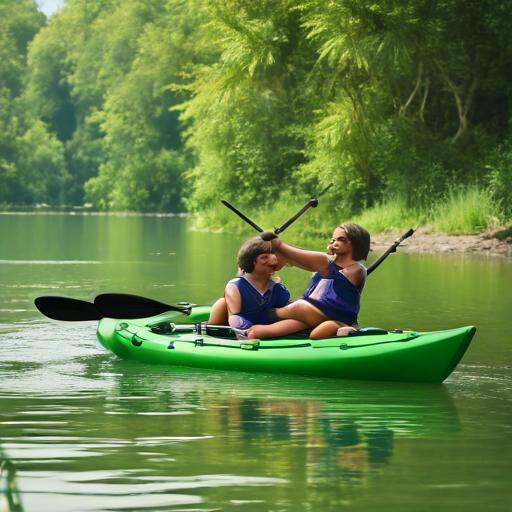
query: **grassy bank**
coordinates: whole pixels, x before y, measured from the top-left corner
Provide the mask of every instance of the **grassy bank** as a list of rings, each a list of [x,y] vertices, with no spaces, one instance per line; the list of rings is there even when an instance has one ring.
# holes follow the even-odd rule
[[[429,232],[453,235],[477,234],[490,229],[506,228],[511,226],[512,220],[505,215],[502,208],[493,200],[489,191],[472,187],[461,191],[449,193],[444,200],[430,206],[409,207],[403,198],[395,197],[367,209],[360,214],[351,216],[335,211],[332,207],[332,200],[322,198],[318,207],[307,211],[304,215],[287,229],[285,239],[289,242],[303,247],[323,249],[334,228],[342,222],[354,222],[363,226],[372,234],[387,233],[392,235],[405,233],[409,228],[428,227]],[[257,232],[218,201],[218,205],[206,212],[185,214],[117,212],[112,215],[176,215],[190,217],[190,227],[197,230],[252,235]],[[263,229],[274,230],[294,215],[306,202],[304,197],[299,203],[297,198],[275,201],[273,208],[254,210],[247,209],[246,205],[233,202],[234,206],[238,208]],[[88,205],[84,207],[74,207],[70,206],[54,207],[43,205],[19,207],[0,205],[0,213],[76,213],[108,215],[108,212],[96,212]]]
[[[372,234],[383,233],[400,234],[412,227],[416,229],[421,226],[428,226],[430,232],[454,235],[477,234],[489,229],[509,225],[511,220],[506,218],[501,209],[492,199],[491,195],[487,190],[473,187],[461,191],[449,193],[445,200],[433,205],[413,208],[407,206],[405,200],[395,197],[369,208],[359,215],[336,219],[336,215],[322,208],[322,200],[318,208],[308,210],[301,219],[287,229],[286,240],[308,247],[323,246],[326,239],[330,237],[334,227],[341,222],[354,222],[363,226]],[[194,223],[195,229],[253,234],[257,233],[243,221],[221,204],[219,206],[203,214],[197,214]],[[302,204],[280,204],[271,209],[255,211],[245,211],[243,205],[236,204],[243,212],[264,229],[275,229],[296,213]]]
[[[472,187],[458,192],[450,192],[445,200],[428,208],[408,208],[404,201],[396,198],[369,209],[351,220],[366,227],[371,233],[391,232],[402,231],[411,227],[430,226],[432,232],[440,232],[452,235],[461,235],[481,233],[487,229],[506,224],[507,220],[499,207],[493,200],[490,192]]]

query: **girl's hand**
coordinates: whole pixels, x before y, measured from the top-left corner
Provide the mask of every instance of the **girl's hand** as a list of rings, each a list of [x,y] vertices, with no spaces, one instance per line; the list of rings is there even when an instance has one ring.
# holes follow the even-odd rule
[[[276,234],[271,231],[265,231],[259,234],[259,236],[264,240],[267,241],[271,241],[278,238]]]

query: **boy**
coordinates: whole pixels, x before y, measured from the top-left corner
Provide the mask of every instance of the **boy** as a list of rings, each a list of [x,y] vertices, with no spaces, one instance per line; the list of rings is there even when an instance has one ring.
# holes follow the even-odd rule
[[[281,308],[287,305],[290,298],[290,293],[282,284],[271,279],[278,265],[278,261],[272,250],[272,243],[257,236],[247,241],[241,248],[238,254],[237,262],[240,269],[240,276],[231,280],[226,286],[223,298],[215,303],[208,323],[220,325],[225,324],[225,312],[227,307],[229,325],[236,331],[248,329],[253,325],[267,325],[271,323],[268,316],[270,308]],[[286,320],[288,328],[296,331],[306,328],[306,324],[296,320]],[[236,336],[246,338],[239,331]]]

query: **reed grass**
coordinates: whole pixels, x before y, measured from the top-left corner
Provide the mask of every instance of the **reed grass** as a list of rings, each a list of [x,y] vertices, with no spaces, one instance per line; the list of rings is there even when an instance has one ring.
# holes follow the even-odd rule
[[[451,235],[462,234],[474,234],[479,233],[491,227],[499,226],[501,213],[498,205],[494,202],[490,192],[484,189],[479,189],[475,187],[471,187],[467,189],[456,193],[451,191],[447,199],[443,202],[437,205],[433,210],[431,223],[435,231],[443,232]]]
[[[364,227],[371,233],[393,233],[404,232],[411,228],[415,229],[427,221],[427,216],[425,212],[421,212],[419,209],[407,207],[405,201],[397,196],[383,203],[379,203],[373,207],[366,210],[361,214],[351,219],[351,221]]]
[[[449,192],[445,200],[432,207],[423,206],[409,207],[401,197],[394,197],[365,210],[360,214],[348,218],[334,219],[320,206],[305,213],[303,217],[287,229],[286,240],[292,243],[313,248],[317,245],[322,245],[331,235],[334,228],[341,222],[354,222],[364,227],[372,234],[382,233],[401,234],[411,228],[416,229],[421,226],[428,226],[430,231],[446,233],[452,235],[475,234],[500,225],[504,220],[499,207],[493,200],[491,193],[487,190],[473,187],[462,190]],[[195,216],[194,227],[199,229],[240,234],[255,235],[257,232],[224,206],[220,204],[209,211]],[[244,209],[243,205],[236,205],[252,220],[264,229],[275,229],[293,216],[301,205],[278,203],[267,209],[252,210]]]

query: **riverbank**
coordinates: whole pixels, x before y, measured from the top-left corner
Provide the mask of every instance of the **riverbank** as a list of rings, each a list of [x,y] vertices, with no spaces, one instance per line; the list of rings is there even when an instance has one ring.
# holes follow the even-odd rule
[[[489,231],[473,235],[447,235],[443,233],[432,233],[428,228],[420,227],[412,236],[400,244],[399,251],[408,253],[437,254],[464,254],[485,255],[491,257],[501,257],[512,258],[512,227]],[[372,250],[381,250],[391,245],[392,241],[392,235],[379,233],[380,234],[372,234]]]
[[[399,252],[431,254],[439,253],[470,254],[479,254],[494,257],[501,257],[512,258],[512,226],[486,231],[478,234],[470,235],[448,235],[444,233],[433,232],[431,227],[421,227],[416,230],[414,235],[400,244]],[[74,211],[0,211],[0,215],[70,215],[93,216],[136,217],[189,217],[190,213],[156,213],[122,212]],[[398,235],[387,232],[377,233],[371,233],[372,240],[371,245],[372,250],[384,250],[391,245]],[[212,232],[212,230],[205,229],[204,231]]]

